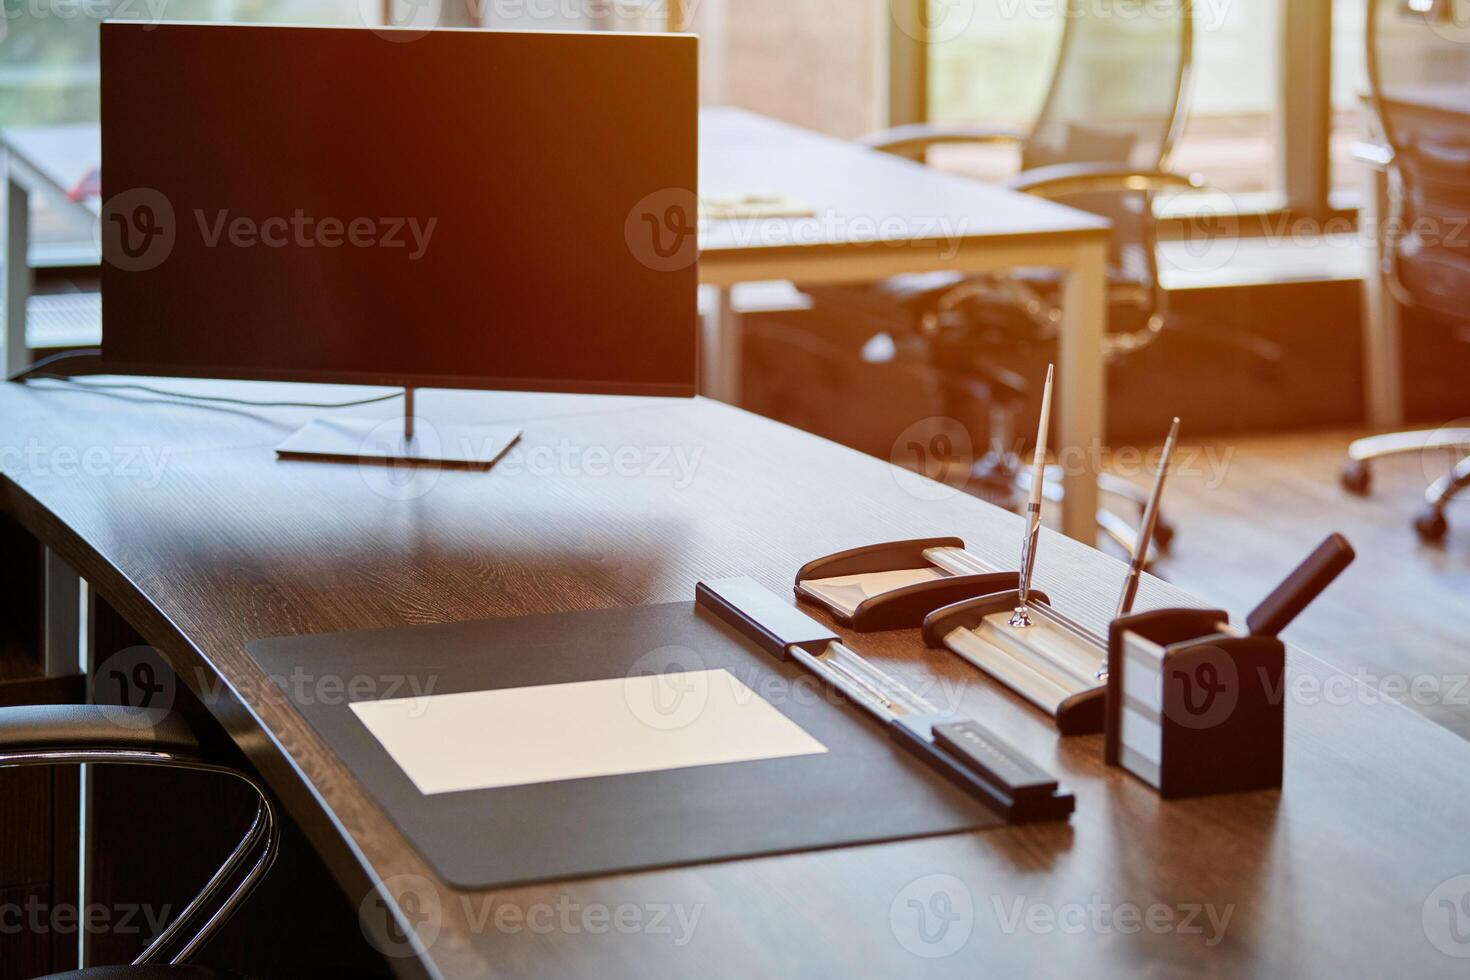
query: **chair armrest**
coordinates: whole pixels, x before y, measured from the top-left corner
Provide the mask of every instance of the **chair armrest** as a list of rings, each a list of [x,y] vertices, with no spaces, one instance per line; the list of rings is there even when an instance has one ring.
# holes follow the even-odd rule
[[[975,127],[950,127],[927,124],[911,124],[891,128],[862,138],[857,142],[871,149],[906,156],[919,155],[932,146],[946,144],[975,144],[996,143],[1020,145],[1025,141],[1024,135],[1012,131],[992,130]]]
[[[1007,183],[1011,189],[1047,199],[1055,199],[1090,193],[1151,192],[1173,189],[1184,190],[1201,188],[1204,182],[1197,176],[1161,171],[1131,169],[1114,163],[1094,164],[1060,164],[1027,171]]]
[[[66,750],[77,751],[136,751],[170,753],[199,758],[204,750],[194,729],[178,713],[157,709],[135,709],[101,705],[43,705],[0,708],[0,756],[7,754]]]

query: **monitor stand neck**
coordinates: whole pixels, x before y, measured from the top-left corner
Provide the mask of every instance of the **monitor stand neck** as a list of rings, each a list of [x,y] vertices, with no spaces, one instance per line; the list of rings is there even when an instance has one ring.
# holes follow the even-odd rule
[[[405,445],[412,445],[415,435],[414,429],[415,421],[415,388],[407,385],[404,390],[403,402],[404,406],[404,439]]]

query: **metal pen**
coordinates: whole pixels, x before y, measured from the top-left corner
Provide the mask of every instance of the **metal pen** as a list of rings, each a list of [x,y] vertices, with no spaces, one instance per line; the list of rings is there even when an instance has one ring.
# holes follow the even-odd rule
[[[1180,429],[1180,420],[1175,417],[1165,443],[1154,485],[1143,516],[1129,569],[1117,607],[1114,618],[1121,618],[1132,611],[1143,572],[1146,567],[1159,516],[1161,500]]]
[[[1033,467],[1033,472],[1027,509],[1019,587],[1019,603],[1013,614],[1009,624],[1012,628],[1023,629],[1033,625],[1029,612],[1029,596],[1039,538],[1042,501],[1045,482],[1045,472],[1054,376],[1054,364],[1048,370],[1043,396]]]

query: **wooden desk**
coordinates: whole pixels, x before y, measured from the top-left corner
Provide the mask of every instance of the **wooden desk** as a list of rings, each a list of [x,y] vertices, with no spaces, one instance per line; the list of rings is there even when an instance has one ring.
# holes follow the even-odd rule
[[[243,651],[258,637],[687,600],[698,578],[749,574],[786,596],[800,563],[833,550],[912,535],[957,534],[994,562],[1014,561],[1020,519],[967,496],[921,500],[891,466],[713,401],[667,402],[631,399],[423,392],[423,414],[517,422],[526,430],[522,452],[491,473],[432,472],[418,494],[380,493],[383,470],[275,460],[272,447],[313,413],[172,404],[144,395],[106,396],[45,383],[0,386],[0,506],[66,559],[196,687],[302,826],[355,904],[379,880],[403,909],[432,897],[439,910],[421,918],[423,955],[394,961],[403,972],[447,977],[1090,976],[1463,977],[1465,966],[1430,943],[1446,940],[1442,884],[1470,872],[1470,745],[1298,650],[1290,655],[1285,790],[1165,804],[1136,779],[1101,764],[1101,738],[1060,741],[1044,720],[950,655],[923,650],[911,633],[863,639],[859,646],[929,695],[974,713],[1061,776],[1079,801],[1071,822],[475,894],[445,888]],[[1113,604],[1123,565],[1047,531],[1037,581],[1087,625],[1101,626]],[[679,930],[630,933],[560,923],[562,909],[680,909],[699,918],[688,943],[675,945]],[[339,400],[355,391],[177,381],[179,389]],[[552,915],[549,931],[495,918],[500,906]],[[1139,608],[1191,601],[1158,581],[1147,581]],[[945,959],[913,932],[921,908],[930,939],[965,938]],[[632,465],[610,473],[585,452],[628,448]],[[1217,939],[1199,904],[1231,918]],[[156,475],[136,461],[143,448],[165,463]],[[943,903],[958,880],[969,909]],[[1154,931],[1166,913],[1188,930]],[[1262,589],[1282,569],[1261,570]],[[696,465],[682,477],[677,454]]]
[[[1081,541],[1096,541],[1097,474],[1090,462],[1103,442],[1105,426],[1105,368],[1103,356],[1105,266],[1109,227],[1103,218],[1004,189],[936,172],[919,164],[773,121],[741,110],[721,108],[701,112],[700,195],[706,198],[738,198],[749,194],[775,195],[812,210],[813,217],[710,222],[701,235],[701,281],[723,287],[746,281],[787,280],[813,285],[874,282],[900,274],[944,270],[979,273],[1026,267],[1049,267],[1067,270],[1058,372],[1059,410],[1052,444],[1082,451],[1083,465],[1068,466],[1061,524],[1065,532]],[[740,345],[739,321],[725,287],[719,315],[706,322],[706,394],[739,405]]]
[[[898,274],[946,269],[981,273],[1029,265],[1070,269],[1066,288],[1055,446],[1083,448],[1081,465],[1068,467],[1060,526],[1078,540],[1095,541],[1097,497],[1094,449],[1102,445],[1105,417],[1105,375],[1101,339],[1105,324],[1104,285],[1107,225],[1101,218],[1008,191],[942,175],[921,166],[735,109],[708,109],[701,112],[701,194],[712,197],[739,197],[754,193],[779,194],[814,210],[813,218],[711,222],[701,232],[701,282],[721,287],[717,313],[706,321],[705,393],[738,405],[741,336],[730,288],[741,282],[790,280],[813,284],[877,281]],[[63,194],[100,158],[100,129],[93,124],[7,130],[11,164],[8,277],[8,375],[20,369],[26,356],[24,327],[29,281],[23,260],[28,236],[24,222],[26,194],[43,185]],[[97,201],[81,204],[96,214]]]

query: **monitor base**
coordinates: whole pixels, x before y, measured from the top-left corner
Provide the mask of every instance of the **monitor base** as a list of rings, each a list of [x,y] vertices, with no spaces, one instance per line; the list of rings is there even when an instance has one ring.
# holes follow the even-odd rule
[[[276,451],[281,458],[393,463],[489,470],[519,439],[522,431],[512,426],[433,423],[420,419],[407,432],[401,419],[324,418],[314,420],[277,446]]]

